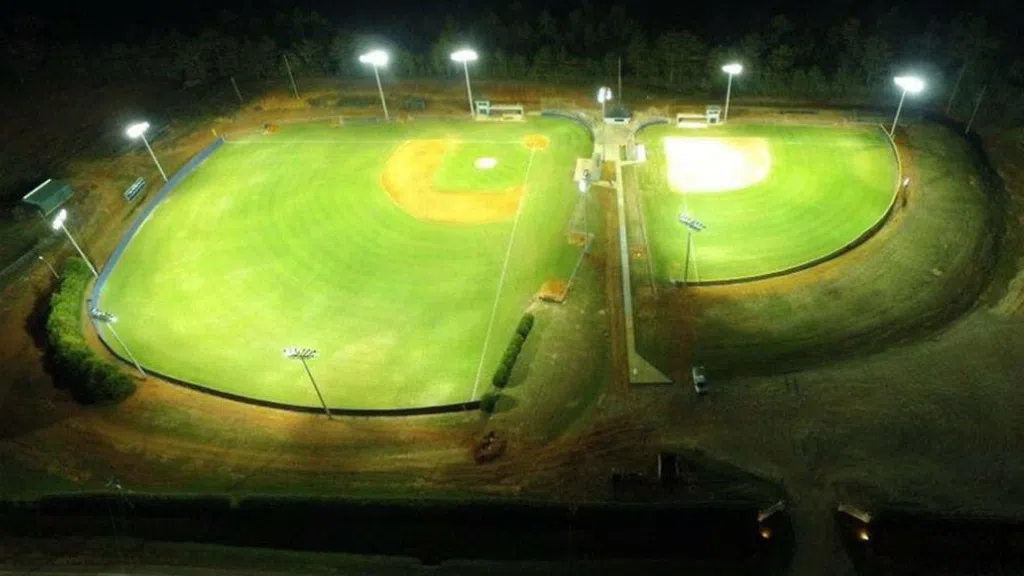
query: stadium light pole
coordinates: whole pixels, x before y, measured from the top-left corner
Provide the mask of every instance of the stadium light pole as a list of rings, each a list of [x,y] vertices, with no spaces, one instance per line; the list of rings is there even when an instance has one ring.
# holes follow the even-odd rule
[[[916,94],[922,91],[925,85],[924,81],[917,77],[913,76],[899,76],[894,78],[894,83],[902,89],[901,97],[895,115],[892,127],[890,131],[890,136],[893,137],[904,102],[907,93]]]
[[[303,348],[289,347],[284,350],[284,354],[287,358],[296,359],[301,362],[310,381],[322,405],[328,420],[332,419],[331,413],[311,372],[307,364],[307,360],[314,357],[318,354],[317,350],[309,348]]]
[[[601,106],[602,139],[602,160],[606,154],[606,145],[607,141],[606,132],[606,126],[607,124],[605,120],[606,114],[606,103],[612,99],[612,92],[610,88],[606,87],[602,87],[598,89],[597,99]]]
[[[464,68],[468,99],[471,117],[475,117],[474,107],[468,70],[468,63],[474,61],[478,60],[478,53],[471,49],[464,48],[453,52],[450,56],[453,61],[462,63]]]
[[[90,316],[95,320],[106,325],[115,339],[128,356],[139,372],[144,378],[148,376],[137,360],[119,336],[113,326],[117,321],[117,317],[111,314],[102,311],[94,307],[90,312]]]
[[[129,126],[126,130],[126,134],[133,139],[141,138],[150,154],[159,171],[165,182],[169,181],[167,177],[145,136],[145,133],[151,125],[147,122],[139,122]]]
[[[67,210],[62,208],[51,223],[51,226],[54,231],[62,230],[83,259],[87,264],[94,275],[94,277],[98,278],[98,274],[95,268],[89,259],[84,253],[78,244],[68,230],[65,225],[68,215]]]
[[[389,115],[379,75],[378,68],[387,66],[389,58],[388,54],[382,50],[373,50],[359,56],[359,62],[366,64],[370,64],[373,68],[386,121],[389,121]]]
[[[726,94],[725,107],[723,117],[723,123],[727,122],[731,95],[731,87],[733,76],[742,73],[743,69],[742,65],[738,63],[730,63],[722,66],[722,71],[728,74],[727,95]]]
[[[38,255],[37,257],[39,261],[43,262],[45,266],[49,269],[55,278],[59,280],[59,275],[53,267],[42,255]]]

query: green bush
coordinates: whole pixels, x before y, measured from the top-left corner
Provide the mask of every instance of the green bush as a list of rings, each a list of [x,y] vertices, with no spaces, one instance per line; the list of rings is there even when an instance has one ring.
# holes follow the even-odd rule
[[[88,347],[82,334],[81,317],[81,306],[86,288],[91,277],[91,272],[84,260],[73,258],[68,261],[58,291],[52,296],[47,324],[48,352],[55,380],[60,386],[66,386],[77,401],[90,404],[109,404],[118,402],[130,396],[136,389],[134,381],[116,366],[106,362]]]
[[[527,312],[522,317],[517,328],[516,333],[524,339],[528,336],[534,324],[535,319],[532,313]]]
[[[492,414],[495,410],[499,398],[499,394],[489,392],[482,397],[480,401],[480,410],[487,414]]]
[[[495,388],[501,389],[508,385],[513,369],[527,337],[532,329],[534,322],[534,316],[530,313],[525,313],[521,320],[506,349],[492,378],[492,383]]]

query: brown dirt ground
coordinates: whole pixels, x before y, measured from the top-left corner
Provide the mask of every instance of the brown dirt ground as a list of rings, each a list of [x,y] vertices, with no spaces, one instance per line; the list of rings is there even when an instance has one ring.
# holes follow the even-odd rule
[[[549,138],[543,135],[537,134],[532,134],[525,137],[523,142],[526,147],[531,150],[542,150],[548,148],[550,144]]]
[[[515,215],[524,190],[522,186],[512,188],[500,193],[483,193],[471,191],[439,192],[431,184],[434,175],[441,163],[445,154],[455,143],[450,140],[411,140],[400,145],[387,160],[381,178],[382,185],[395,204],[411,215],[421,220],[463,224],[476,224],[496,222],[508,219]]]
[[[546,301],[560,303],[565,300],[568,290],[568,286],[567,281],[556,279],[545,281],[537,293],[536,298]]]

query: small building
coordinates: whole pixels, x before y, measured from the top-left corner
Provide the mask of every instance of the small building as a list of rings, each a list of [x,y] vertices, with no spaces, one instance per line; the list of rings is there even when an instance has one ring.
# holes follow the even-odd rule
[[[68,182],[58,180],[48,179],[21,198],[24,203],[36,208],[39,213],[43,218],[47,218],[65,203],[73,194],[73,189]]]
[[[620,105],[616,105],[606,111],[604,119],[604,122],[608,124],[628,124],[632,118],[632,114],[630,110],[624,106]]]
[[[479,120],[520,121],[525,120],[525,111],[523,106],[518,104],[510,105],[495,104],[488,100],[474,100],[475,118]]]

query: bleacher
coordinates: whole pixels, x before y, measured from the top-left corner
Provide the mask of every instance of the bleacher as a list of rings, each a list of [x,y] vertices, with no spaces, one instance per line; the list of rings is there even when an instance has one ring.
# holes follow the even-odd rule
[[[123,194],[125,199],[130,202],[144,190],[145,186],[145,179],[139,176],[133,183],[133,184],[126,189]]]

